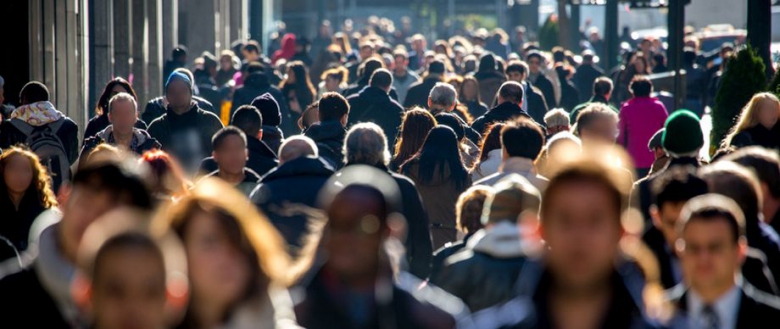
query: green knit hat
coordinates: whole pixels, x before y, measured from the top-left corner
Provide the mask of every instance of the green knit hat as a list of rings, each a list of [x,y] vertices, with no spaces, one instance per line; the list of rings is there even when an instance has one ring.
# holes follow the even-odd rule
[[[700,124],[700,120],[698,116],[689,110],[681,109],[669,116],[665,124],[662,140],[662,145],[666,152],[673,156],[677,157],[695,155],[704,144],[704,139]]]

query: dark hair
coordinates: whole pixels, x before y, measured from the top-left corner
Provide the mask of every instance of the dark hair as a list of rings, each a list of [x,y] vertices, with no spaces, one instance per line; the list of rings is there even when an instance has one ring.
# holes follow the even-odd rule
[[[732,241],[738,241],[740,236],[744,235],[744,227],[740,227],[740,225],[734,214],[730,211],[714,207],[708,207],[706,208],[699,209],[691,213],[689,218],[686,222],[686,224],[694,221],[707,221],[709,222],[723,219],[727,222],[732,233]]]
[[[322,97],[319,101],[319,113],[320,121],[322,122],[330,120],[340,120],[343,116],[348,114],[350,110],[349,104],[343,96],[334,92],[329,92],[322,95]]]
[[[672,166],[659,174],[656,178],[651,181],[651,196],[653,203],[660,209],[667,203],[679,203],[686,202],[692,198],[708,193],[708,188],[707,183],[702,179],[696,176],[693,169],[685,166]]]
[[[708,183],[710,192],[720,194],[728,197],[736,201],[741,208],[744,214],[748,231],[751,236],[755,234],[760,234],[759,221],[759,216],[761,209],[761,197],[759,184],[757,179],[754,174],[747,169],[735,163],[731,162],[721,161],[700,169],[697,174]]]
[[[152,198],[138,167],[134,164],[126,163],[105,163],[98,165],[88,165],[78,170],[73,177],[72,184],[74,188],[85,187],[101,193],[106,193],[114,200],[125,205],[135,207],[146,210],[152,210]]]
[[[527,63],[517,60],[513,60],[508,63],[506,69],[506,73],[508,74],[511,72],[517,72],[521,74],[527,74],[529,71]]]
[[[262,116],[259,110],[255,106],[249,105],[242,105],[236,110],[231,119],[231,124],[244,132],[248,136],[257,137],[262,127],[263,123]]]
[[[415,160],[419,162],[418,172],[421,183],[426,183],[430,182],[434,179],[434,175],[438,173],[440,178],[444,178],[445,172],[449,171],[450,177],[453,181],[457,189],[461,190],[467,187],[469,174],[462,161],[461,155],[456,136],[453,130],[446,126],[439,125],[433,128],[428,134],[423,145],[417,155],[405,163],[402,167],[401,172],[408,173],[409,168],[408,164]]]
[[[393,78],[390,72],[386,69],[381,68],[374,71],[371,76],[369,81],[369,85],[373,87],[383,88],[383,89],[387,88],[391,86],[393,82]]]
[[[371,57],[362,62],[359,68],[362,68],[361,73],[361,78],[368,79],[372,76],[375,71],[379,69],[384,68],[384,63],[380,60],[374,57]]]
[[[472,170],[476,170],[479,168],[479,164],[484,161],[487,160],[489,152],[497,149],[501,149],[501,129],[506,125],[500,122],[494,124],[490,126],[486,129],[487,133],[483,135],[483,136],[480,142],[480,153],[478,159],[478,161],[474,163]]]
[[[712,222],[720,220],[725,220],[730,228],[732,239],[735,243],[739,241],[740,237],[746,236],[747,227],[746,218],[741,210],[739,205],[734,200],[724,196],[716,194],[707,194],[693,199],[688,202],[683,209],[680,216],[681,217],[677,224],[677,230],[678,234],[682,233],[689,223],[693,221],[699,221]]]
[[[528,61],[533,58],[536,58],[540,60],[540,61],[544,61],[544,59],[541,53],[535,50],[534,51],[530,51],[526,56],[526,61]]]
[[[247,74],[260,73],[264,73],[265,68],[264,67],[261,63],[257,61],[254,61],[247,64],[246,69]]]
[[[750,169],[754,172],[761,182],[767,185],[770,193],[773,198],[780,198],[780,158],[776,151],[772,151],[758,146],[750,146],[739,150],[723,158],[723,160],[735,162]]]
[[[692,66],[695,62],[697,57],[696,51],[692,48],[686,47],[685,49],[684,47],[683,58],[683,64],[688,66]]]
[[[501,145],[510,157],[519,157],[534,160],[538,157],[545,143],[545,139],[544,134],[539,126],[530,120],[525,118],[519,118],[516,122],[508,124],[501,129]]]
[[[49,92],[47,88],[43,83],[36,81],[31,81],[24,85],[21,90],[19,96],[20,100],[24,103],[23,105],[44,101],[49,101],[50,97]]]
[[[465,128],[459,119],[452,113],[440,112],[434,116],[438,125],[443,125],[451,128],[455,132],[457,140],[460,141],[465,137]]]
[[[632,79],[629,87],[632,93],[636,97],[649,97],[652,92],[653,86],[651,81],[645,76],[641,75],[637,75]]]
[[[173,49],[172,52],[172,58],[174,59],[178,58],[182,56],[186,56],[188,52],[188,48],[186,46],[182,45],[179,45]]]
[[[434,116],[427,111],[417,107],[405,112],[400,130],[400,136],[396,141],[394,158],[392,162],[396,167],[400,167],[405,162],[418,153],[424,142],[427,135],[437,124]]]
[[[212,138],[212,150],[218,150],[224,141],[228,136],[239,136],[243,141],[245,147],[247,145],[247,141],[246,136],[244,132],[238,128],[234,126],[226,126],[215,133]]]
[[[117,234],[105,241],[100,247],[96,254],[88,271],[93,281],[97,281],[100,266],[109,255],[114,251],[131,249],[144,251],[154,255],[156,259],[156,264],[163,270],[161,277],[164,284],[166,275],[165,270],[164,257],[160,246],[148,235],[140,232],[128,231]],[[163,283],[163,289],[166,287]]]
[[[611,93],[613,88],[613,84],[612,80],[607,77],[599,77],[594,81],[593,86],[593,96],[599,96],[606,97],[607,94]]]
[[[498,91],[498,95],[505,101],[516,103],[521,103],[523,99],[524,95],[524,91],[522,86],[518,83],[514,81],[508,81],[503,83],[500,87]]]
[[[109,101],[111,97],[111,93],[115,86],[120,85],[129,94],[137,101],[138,99],[136,93],[128,81],[121,77],[117,77],[109,81],[106,85],[97,103],[95,108],[95,112],[96,116],[102,115],[108,112]]]
[[[257,42],[253,40],[251,40],[245,44],[241,49],[242,51],[246,51],[251,52],[260,53],[260,48]]]
[[[311,122],[307,122],[307,118],[312,115],[315,108],[319,112],[319,101],[315,101],[306,108],[301,114],[297,122],[298,128],[302,131],[304,131],[310,127],[314,123],[317,121],[316,118]],[[317,112],[317,117],[319,114]]]
[[[316,91],[309,77],[308,70],[302,61],[293,61],[288,64],[287,68],[292,71],[295,81],[294,85],[289,83],[288,79],[283,80],[278,87],[285,93],[288,92],[288,88],[293,88],[296,96],[301,107],[304,108],[315,101]]]

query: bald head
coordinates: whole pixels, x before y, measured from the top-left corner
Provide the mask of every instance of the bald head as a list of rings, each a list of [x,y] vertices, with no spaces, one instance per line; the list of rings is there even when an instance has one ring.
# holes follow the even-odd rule
[[[279,159],[280,165],[303,156],[309,156],[318,157],[318,149],[314,141],[308,137],[300,135],[291,137],[285,140],[285,142],[281,145],[279,153]]]

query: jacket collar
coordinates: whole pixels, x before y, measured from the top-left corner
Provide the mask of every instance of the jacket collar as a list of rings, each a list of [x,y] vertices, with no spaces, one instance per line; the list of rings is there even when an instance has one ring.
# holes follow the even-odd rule
[[[266,157],[270,157],[276,159],[277,157],[276,153],[263,141],[253,137],[247,136],[247,147],[250,153],[252,153]]]
[[[279,179],[290,177],[311,176],[316,176],[329,177],[334,173],[334,169],[319,157],[301,157],[289,161],[273,169],[262,178],[260,182],[267,183]]]
[[[520,238],[520,227],[509,221],[501,221],[488,228],[482,229],[476,232],[466,243],[466,248],[472,250],[492,256],[496,258],[513,258],[523,256],[525,248]]]
[[[535,174],[536,172],[533,160],[525,158],[519,157],[510,157],[501,165],[500,170],[503,173],[516,173],[524,175],[527,174]]]

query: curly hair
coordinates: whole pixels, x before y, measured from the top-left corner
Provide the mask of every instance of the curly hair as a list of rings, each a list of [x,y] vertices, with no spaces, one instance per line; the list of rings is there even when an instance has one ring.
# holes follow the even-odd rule
[[[37,155],[29,150],[19,146],[12,146],[0,155],[0,189],[1,193],[5,193],[7,189],[3,174],[10,159],[15,156],[21,156],[29,160],[33,173],[31,183],[24,194],[35,193],[36,198],[40,205],[47,209],[58,206],[58,202],[54,193],[50,177],[45,167],[41,164]]]

